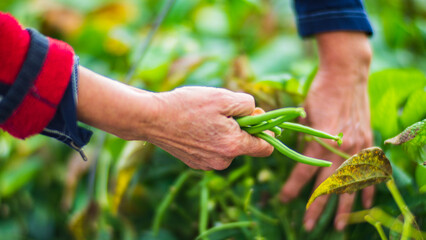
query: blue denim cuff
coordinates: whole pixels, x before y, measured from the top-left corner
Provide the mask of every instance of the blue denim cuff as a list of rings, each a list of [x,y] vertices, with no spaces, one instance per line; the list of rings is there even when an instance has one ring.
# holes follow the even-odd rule
[[[333,0],[334,1],[326,0],[295,0],[295,6],[297,14],[297,22],[299,33],[302,37],[308,37],[322,32],[343,31],[357,31],[364,32],[369,35],[372,35],[373,30],[363,6],[361,0],[339,0],[341,1]]]
[[[56,113],[54,117],[45,129],[40,133],[47,136],[52,137],[66,144],[79,152],[84,160],[88,160],[81,148],[89,142],[93,132],[77,125],[77,119],[76,107],[77,101],[78,71],[79,60],[76,55],[70,82],[59,105]]]

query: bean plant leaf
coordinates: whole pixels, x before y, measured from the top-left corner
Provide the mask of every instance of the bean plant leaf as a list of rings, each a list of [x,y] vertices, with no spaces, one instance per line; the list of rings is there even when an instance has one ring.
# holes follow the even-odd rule
[[[412,125],[408,127],[402,132],[396,136],[392,138],[385,141],[385,144],[392,144],[394,145],[407,144],[418,147],[422,147],[422,146],[426,145],[426,119],[423,120]]]
[[[307,204],[306,209],[310,208],[309,207],[316,198],[322,195],[333,193],[339,194],[346,193],[351,193],[372,185],[385,181],[391,178],[392,174],[392,168],[382,149],[375,147],[364,149],[347,160],[329,177],[315,189]]]
[[[408,127],[398,135],[385,141],[385,144],[402,145],[405,151],[411,155],[412,159],[418,163],[424,162],[422,164],[426,165],[426,119],[423,120]]]

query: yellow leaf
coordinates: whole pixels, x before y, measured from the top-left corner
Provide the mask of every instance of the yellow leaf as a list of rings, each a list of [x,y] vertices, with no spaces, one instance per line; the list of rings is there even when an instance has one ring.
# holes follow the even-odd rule
[[[90,201],[87,206],[74,214],[69,221],[68,226],[70,231],[74,237],[74,239],[81,240],[89,239],[93,239],[96,232],[97,226],[97,220],[99,216],[100,211],[99,207],[94,201]]]
[[[363,150],[348,159],[328,178],[315,189],[307,204],[306,209],[310,208],[309,207],[316,198],[322,195],[333,193],[339,194],[346,193],[351,193],[364,188],[390,179],[392,175],[392,168],[382,149],[376,147],[372,147]]]
[[[116,170],[116,184],[112,196],[112,213],[116,214],[124,194],[127,188],[139,165],[148,159],[149,159],[154,149],[154,145],[147,143],[133,142],[129,142],[126,146],[121,155],[118,162]]]

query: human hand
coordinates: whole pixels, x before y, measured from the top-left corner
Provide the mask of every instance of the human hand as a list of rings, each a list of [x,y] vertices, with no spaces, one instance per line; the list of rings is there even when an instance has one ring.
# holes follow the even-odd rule
[[[210,170],[214,169],[219,170],[227,168],[235,157],[241,155],[248,155],[256,157],[262,157],[270,155],[274,148],[263,140],[252,136],[241,129],[233,117],[251,115],[255,109],[254,98],[248,94],[232,92],[224,89],[204,87],[183,87],[170,92],[157,93],[158,111],[158,116],[147,131],[146,135],[148,141],[160,147],[179,159],[192,168],[197,169]]]
[[[370,116],[367,89],[367,82],[369,59],[368,52],[359,50],[369,46],[365,35],[361,33],[355,34],[333,34],[330,42],[325,36],[319,36],[320,62],[320,67],[305,102],[305,108],[308,117],[305,124],[317,129],[334,134],[343,132],[343,143],[340,149],[349,154],[354,154],[367,147],[372,145],[372,135],[370,127]],[[289,178],[281,189],[280,198],[282,202],[286,203],[297,197],[304,185],[319,171],[315,184],[315,188],[328,177],[343,163],[344,159],[328,151],[312,140],[307,144],[304,154],[311,157],[326,159],[333,162],[332,167],[322,168],[301,164],[297,164],[291,173]],[[342,194],[339,199],[339,203],[334,223],[336,230],[342,230],[345,226],[347,221],[345,217],[351,210],[356,194]],[[318,197],[306,212],[304,218],[304,226],[307,231],[312,231],[328,200],[329,195]],[[362,202],[365,208],[371,207],[374,190],[373,186],[363,190]],[[367,53],[365,57],[359,56],[360,53]],[[336,145],[330,141],[330,145]]]
[[[262,113],[263,109],[255,109],[254,98],[248,94],[232,92],[226,89],[203,87],[183,87],[170,92],[154,93],[134,88],[102,76],[80,66],[79,71],[79,89],[77,109],[78,119],[87,124],[115,135],[126,140],[141,140],[148,141],[162,148],[191,167],[197,169],[209,170],[214,169],[219,170],[227,168],[235,157],[241,155],[247,155],[258,157],[269,156],[274,148],[264,140],[254,137],[242,130],[233,117]]]
[[[354,154],[364,148],[371,146],[372,140],[369,121],[368,103],[366,97],[366,86],[359,86],[347,93],[344,89],[337,91],[329,86],[325,86],[316,84],[313,88],[308,96],[305,107],[308,116],[307,121],[310,126],[333,134],[343,132],[344,136],[341,150],[349,154]],[[320,170],[315,183],[315,188],[328,177],[343,163],[344,159],[328,151],[312,140],[308,143],[304,154],[308,156],[333,161],[333,166],[326,168],[320,168],[303,164],[297,164],[282,189],[280,194],[280,198],[282,202],[286,203],[295,198],[306,183]],[[321,214],[328,200],[328,195],[317,198],[305,213],[304,222],[306,230],[312,230]],[[335,229],[342,230],[346,224],[345,214],[350,212],[355,198],[355,194],[341,194],[335,220]],[[370,187],[363,190],[363,205],[367,208],[371,207],[374,188]]]

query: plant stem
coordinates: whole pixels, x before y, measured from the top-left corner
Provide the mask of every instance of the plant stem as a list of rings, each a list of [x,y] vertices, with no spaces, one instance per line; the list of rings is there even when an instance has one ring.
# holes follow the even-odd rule
[[[382,240],[387,240],[387,238],[384,232],[380,222],[375,220],[376,219],[373,219],[370,215],[366,215],[364,218],[367,222],[374,226],[379,234]]]
[[[110,175],[109,172],[111,165],[112,159],[111,154],[107,151],[103,151],[105,152],[102,152],[100,156],[101,156],[98,162],[99,168],[98,166],[96,176],[95,193],[96,199],[99,204],[102,208],[107,208],[111,205],[109,204],[108,191],[108,184],[109,180],[108,180]]]
[[[370,215],[374,219],[382,224],[382,225],[399,233],[402,233],[403,229],[403,223],[398,219],[391,216],[378,207],[375,207],[371,209],[354,212],[349,214],[348,224],[353,224],[365,222],[365,216]],[[426,233],[418,230],[410,225],[410,232],[409,237],[417,239],[422,239],[426,238]]]
[[[271,224],[276,225],[278,224],[279,220],[269,216],[265,214],[261,211],[254,207],[250,205],[248,205],[247,210],[254,216],[265,222],[267,222]],[[227,192],[227,194],[235,204],[240,206],[244,207],[244,202],[237,196],[236,196],[234,192],[230,191],[231,192]]]
[[[407,240],[411,234],[411,226],[414,220],[414,216],[413,216],[401,195],[394,181],[393,177],[392,176],[390,180],[385,183],[387,187],[391,193],[397,205],[401,212],[404,217],[404,222],[402,232],[401,240]]]
[[[224,224],[211,228],[198,236],[197,237],[195,240],[197,240],[207,236],[213,233],[224,230],[229,229],[237,228],[252,227],[256,225],[256,223],[252,221],[240,221],[242,222],[237,222]]]
[[[145,54],[147,53],[153,38],[163,21],[166,17],[170,11],[176,0],[168,0],[163,6],[160,13],[157,16],[154,22],[149,31],[147,36],[140,46],[140,51],[138,52],[137,53],[135,61],[134,61],[129,70],[124,81],[125,83],[129,83],[135,73],[137,68],[140,67],[140,64],[144,58]]]
[[[168,194],[166,196],[162,201],[156,211],[156,213],[153,222],[152,229],[154,236],[157,236],[160,228],[161,222],[164,216],[167,209],[182,186],[183,184],[187,179],[190,175],[190,171],[184,171],[178,178],[170,189]]]
[[[200,235],[204,233],[207,229],[208,221],[208,207],[209,191],[207,185],[208,180],[207,173],[206,173],[203,180],[201,184],[200,199],[200,206],[199,225],[199,233]],[[204,239],[206,240],[209,238],[205,237]]]
[[[331,152],[345,159],[349,159],[351,156],[346,153],[339,150],[327,143],[317,137],[312,137],[312,139]]]
[[[296,238],[295,230],[291,225],[290,220],[291,222],[291,218],[289,218],[290,214],[288,214],[289,210],[289,206],[288,204],[284,205],[281,204],[277,198],[275,198],[272,202],[275,211],[278,217],[279,222],[280,222],[285,234],[285,239],[290,240],[295,240]]]
[[[244,201],[243,208],[245,212],[246,210],[246,213],[250,205],[251,199],[253,192],[253,188],[250,188],[249,191],[248,191]]]

